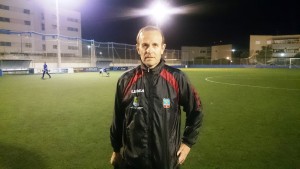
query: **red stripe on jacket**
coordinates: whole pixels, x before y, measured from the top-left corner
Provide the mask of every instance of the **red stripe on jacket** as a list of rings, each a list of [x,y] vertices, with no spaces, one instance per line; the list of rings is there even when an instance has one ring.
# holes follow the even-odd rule
[[[130,89],[138,80],[140,78],[143,76],[143,72],[141,71],[137,71],[135,74],[130,80],[125,89],[123,93],[125,97],[126,96],[130,93],[131,90]]]
[[[170,85],[171,83],[172,88],[173,87],[177,94],[178,97],[179,95],[179,89],[178,84],[174,76],[169,72],[165,69],[163,69],[160,74],[160,76],[164,78]]]

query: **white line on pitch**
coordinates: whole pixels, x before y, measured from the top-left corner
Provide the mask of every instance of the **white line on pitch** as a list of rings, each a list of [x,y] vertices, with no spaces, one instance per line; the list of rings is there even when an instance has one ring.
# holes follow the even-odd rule
[[[249,85],[238,84],[232,83],[219,82],[211,80],[210,79],[215,77],[208,77],[204,79],[207,81],[213,83],[222,84],[234,86],[241,86],[248,87],[259,88],[270,89],[285,90],[300,90],[300,89],[296,89],[284,88],[268,87],[263,86]],[[219,77],[221,77],[220,75]]]

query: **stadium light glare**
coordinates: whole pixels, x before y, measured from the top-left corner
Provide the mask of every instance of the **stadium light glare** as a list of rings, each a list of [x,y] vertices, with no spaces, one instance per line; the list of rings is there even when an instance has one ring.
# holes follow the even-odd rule
[[[137,9],[131,8],[133,9],[127,9],[127,11],[116,16],[116,17],[123,18],[127,18],[146,17],[150,17],[150,19],[154,22],[156,26],[161,26],[163,22],[170,18],[171,15],[185,15],[195,13],[199,13],[199,11],[202,11],[202,5],[199,3],[182,6],[177,7],[171,6],[171,4],[161,0],[156,0],[148,7],[150,8],[142,9]]]
[[[152,19],[151,20],[155,22],[155,25],[159,27],[162,23],[168,19],[169,19],[170,16],[174,14],[178,14],[182,13],[182,9],[180,8],[175,8],[171,7],[168,3],[157,0],[152,4],[151,4],[149,8],[142,10],[138,13],[143,16],[148,16]]]
[[[158,26],[162,23],[162,22],[166,20],[169,15],[171,14],[171,10],[169,9],[172,9],[168,6],[169,5],[160,1],[158,1],[152,5],[149,9],[149,14],[154,21],[155,21],[157,27]]]

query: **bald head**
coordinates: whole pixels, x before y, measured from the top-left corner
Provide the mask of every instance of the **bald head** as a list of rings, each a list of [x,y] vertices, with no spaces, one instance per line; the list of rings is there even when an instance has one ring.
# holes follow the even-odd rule
[[[164,36],[162,32],[158,27],[152,26],[146,26],[142,28],[141,28],[138,33],[136,39],[137,45],[139,43],[139,39],[141,34],[146,31],[156,31],[160,32],[160,33],[162,37],[162,44],[165,44],[165,40]]]

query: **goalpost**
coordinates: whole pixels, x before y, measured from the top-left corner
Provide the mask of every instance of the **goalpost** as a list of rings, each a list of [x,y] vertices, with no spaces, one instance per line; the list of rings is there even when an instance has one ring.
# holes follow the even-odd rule
[[[300,58],[289,58],[289,66],[290,70],[292,68],[300,68]]]

